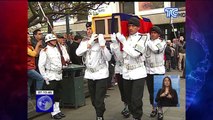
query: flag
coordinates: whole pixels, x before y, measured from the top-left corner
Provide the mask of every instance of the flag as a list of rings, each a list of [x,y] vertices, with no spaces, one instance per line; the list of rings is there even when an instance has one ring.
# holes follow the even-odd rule
[[[135,17],[139,19],[140,19],[140,28],[138,32],[141,33],[149,33],[152,26],[153,26],[150,20],[150,19],[143,17],[142,17],[135,15],[131,14],[119,13],[114,13],[113,15],[112,13],[112,18],[111,29],[112,33],[116,31],[115,30],[114,25],[115,27],[115,22],[116,16],[119,16],[120,17],[120,21],[121,33],[122,34],[127,38],[129,36],[128,27],[128,21],[131,17]],[[120,44],[121,46],[121,51],[123,47],[123,46],[124,45]]]

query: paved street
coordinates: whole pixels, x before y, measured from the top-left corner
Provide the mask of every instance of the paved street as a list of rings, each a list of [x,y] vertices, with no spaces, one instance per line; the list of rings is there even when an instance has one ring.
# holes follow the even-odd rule
[[[123,117],[120,112],[123,108],[123,104],[120,99],[120,95],[119,91],[118,86],[114,86],[113,89],[114,90],[108,90],[107,92],[110,96],[105,99],[106,109],[106,111],[104,115],[104,119],[107,120],[130,120],[133,118],[131,117],[127,119]],[[61,119],[62,120],[95,120],[96,115],[93,107],[91,104],[90,97],[86,98],[86,105],[82,107],[76,108],[78,109],[72,108],[61,108],[61,109],[66,116],[65,118]],[[163,108],[164,112],[164,120],[185,120],[185,79],[181,79],[180,82],[180,107],[172,107],[168,108],[168,107]],[[151,105],[149,104],[149,100],[147,86],[145,85],[143,101],[143,109],[144,113],[142,119],[143,120],[157,120],[157,117],[153,118],[150,118],[149,115],[151,111]],[[45,114],[32,119],[35,120],[51,120],[50,114]],[[174,75],[179,74],[181,77],[181,73],[173,70],[172,71],[167,73],[167,75],[170,74]]]

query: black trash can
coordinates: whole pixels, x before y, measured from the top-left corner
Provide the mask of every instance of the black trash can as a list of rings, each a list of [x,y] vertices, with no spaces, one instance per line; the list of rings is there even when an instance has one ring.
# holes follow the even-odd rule
[[[63,67],[63,72],[62,89],[62,95],[61,106],[66,107],[73,107],[77,108],[85,105],[85,101],[84,86],[84,70],[85,66],[81,65],[74,64],[70,64],[68,67],[64,68]]]

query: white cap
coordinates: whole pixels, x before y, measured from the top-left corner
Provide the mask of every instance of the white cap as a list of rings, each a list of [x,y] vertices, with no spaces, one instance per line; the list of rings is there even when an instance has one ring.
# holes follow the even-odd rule
[[[53,34],[47,34],[45,37],[45,43],[47,43],[49,41],[53,40],[57,40],[56,36]]]
[[[184,37],[182,36],[181,35],[179,39],[181,40],[184,40]]]

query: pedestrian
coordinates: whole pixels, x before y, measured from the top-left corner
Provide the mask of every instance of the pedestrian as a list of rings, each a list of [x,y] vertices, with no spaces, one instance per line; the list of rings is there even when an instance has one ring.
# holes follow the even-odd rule
[[[176,66],[174,65],[176,65],[175,60],[175,49],[173,45],[173,43],[170,44],[171,54],[171,68],[175,70]]]
[[[175,69],[178,69],[178,53],[179,55],[178,50],[178,39],[174,38],[173,39],[172,41],[173,45],[174,50],[175,48],[174,61],[174,65]]]
[[[73,64],[83,65],[82,58],[82,56],[78,56],[76,55],[76,51],[83,37],[79,35],[76,35],[74,38],[74,40],[72,44],[70,46],[70,50],[69,55]],[[76,78],[78,76],[80,76],[81,72],[81,70],[77,70],[75,73]]]
[[[115,85],[114,84],[115,81],[113,75],[114,77],[115,70],[114,72],[115,66],[115,61],[114,56],[112,56],[110,61],[108,61],[109,76],[107,82],[107,90],[113,90],[113,88],[111,88]],[[106,47],[110,52],[111,53],[112,53],[110,47],[110,43],[112,42],[106,41]],[[106,94],[106,98],[107,97],[111,95]]]
[[[167,45],[165,51],[166,59],[166,63],[165,61],[166,65],[165,64],[166,67],[166,71],[169,72],[171,71],[171,53],[172,51],[170,46],[171,42],[171,40],[167,40]]]
[[[28,57],[27,55],[27,64],[28,72],[27,70],[28,76],[28,98],[31,98],[30,91],[30,87],[32,84],[32,80],[36,80],[36,90],[41,90],[43,88],[43,84],[44,80],[42,76],[34,69],[36,69],[35,60],[35,59],[38,55],[41,49],[41,43],[43,42],[39,41],[38,41],[35,48],[33,47],[31,43],[31,39],[29,33],[28,34],[28,38],[27,53]]]
[[[131,17],[128,21],[128,29],[129,35],[127,39],[121,34],[117,32],[116,36],[118,39],[123,45],[123,57],[124,61],[123,62],[124,64],[122,68],[122,76],[124,80],[123,82],[124,92],[127,102],[130,113],[131,113],[134,120],[141,120],[142,114],[143,116],[143,111],[142,106],[143,108],[143,103],[142,101],[144,88],[145,78],[147,76],[146,69],[144,65],[144,57],[146,42],[148,38],[148,35],[143,35],[138,32],[140,28],[140,23],[139,19],[135,17]]]
[[[152,110],[150,114],[150,117],[155,117],[157,114],[157,108],[153,105],[154,93],[154,76],[157,75],[163,75],[165,74],[164,57],[164,53],[166,45],[166,44],[165,40],[161,40],[160,37],[162,34],[162,33],[161,29],[157,26],[153,26],[150,31],[150,39],[147,43],[147,45],[145,57],[145,62],[147,74],[146,80],[147,88],[148,86],[149,98],[150,103],[152,106]]]
[[[83,65],[82,58],[81,56],[77,56],[75,51],[76,51],[80,43],[83,38],[82,36],[78,35],[77,34],[74,38],[74,40],[72,44],[70,46],[70,51],[69,55],[73,64]]]
[[[43,49],[41,50],[38,64],[39,68],[41,74],[45,80],[44,89],[47,90],[53,90],[54,94],[54,99],[53,112],[51,112],[51,115],[53,119],[60,119],[65,116],[61,111],[59,106],[60,98],[61,100],[62,88],[62,64],[61,55],[57,47],[57,39],[55,35],[51,34],[47,34],[45,37],[45,41],[47,44],[47,46]]]
[[[37,29],[33,31],[33,38],[31,40],[31,46],[32,44],[33,48],[36,48],[37,42],[41,41],[41,48],[44,48],[46,45],[43,39],[43,34],[41,30],[39,29]],[[38,68],[38,65],[39,55],[35,57],[35,67],[36,67],[35,69],[39,74],[40,72]],[[34,87],[36,83],[35,82],[35,81],[30,80],[30,82],[33,82],[28,85],[32,85],[30,87],[33,92],[34,92],[36,88]]]
[[[59,46],[57,46],[59,50],[59,53],[61,50],[61,53],[59,54],[61,54],[63,58],[61,59],[64,59],[64,63],[62,63],[63,65],[63,67],[65,67],[69,64],[71,63],[69,54],[68,53],[66,46],[66,42],[63,35],[61,34],[57,34],[57,40],[58,44],[57,45]]]
[[[42,47],[43,49],[46,45],[44,41],[43,40],[43,34],[41,30],[39,29],[37,29],[33,31],[33,39],[31,39],[31,43],[34,48],[35,48],[38,41],[42,41]]]
[[[88,37],[81,41],[80,45],[79,46],[76,51],[77,56],[83,56],[84,61],[83,61],[86,66],[86,68],[84,78],[88,79],[88,85],[89,91],[91,98],[92,104],[95,109],[96,113],[96,120],[104,120],[104,116],[103,116],[106,109],[105,106],[104,100],[107,88],[107,80],[109,76],[109,72],[108,68],[107,63],[111,59],[111,55],[109,51],[106,47],[105,44],[106,42],[102,33],[98,35],[93,33],[91,26],[91,22],[87,22],[86,25],[87,31],[87,35]],[[100,27],[102,26],[97,26]]]
[[[178,65],[179,71],[182,71],[182,69],[185,69],[185,58],[186,60],[185,56],[186,58],[185,50],[185,46],[184,48],[185,44],[184,37],[182,36],[181,35],[179,39],[180,41],[178,47],[179,56]],[[182,63],[183,60],[183,65]]]
[[[128,107],[126,98],[124,92],[124,88],[123,84],[124,78],[123,80],[122,75],[123,59],[123,51],[120,50],[120,46],[121,47],[119,42],[118,42],[116,38],[116,34],[114,32],[111,36],[111,38],[112,44],[111,42],[110,47],[113,57],[114,55],[115,63],[115,75],[118,85],[121,97],[121,101],[124,103],[124,107],[122,111],[121,112],[122,115],[127,118],[131,115],[130,114]]]

